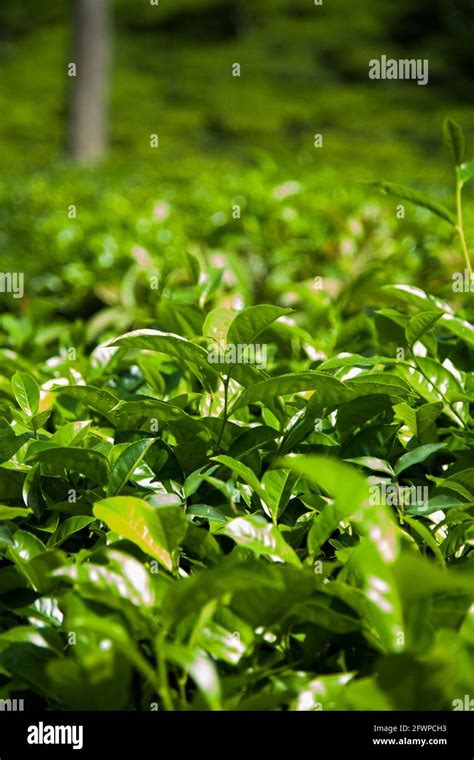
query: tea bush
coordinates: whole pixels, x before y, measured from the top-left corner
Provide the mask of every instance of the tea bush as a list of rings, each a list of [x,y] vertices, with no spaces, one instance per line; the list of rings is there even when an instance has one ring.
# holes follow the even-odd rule
[[[359,207],[348,220],[321,208],[321,245],[315,247],[301,186],[294,181],[275,186],[270,198],[268,176],[251,184],[252,214],[240,223],[209,213],[206,228],[184,230],[172,194],[148,202],[137,215],[120,194],[105,197],[102,212],[118,225],[95,237],[92,209],[80,229],[45,217],[36,234],[56,235],[58,273],[32,272],[33,299],[1,316],[0,383],[0,698],[24,696],[29,707],[113,710],[333,710],[449,710],[474,684],[474,482],[472,426],[474,335],[470,266],[462,223],[461,188],[473,176],[472,163],[463,163],[461,129],[450,120],[444,128],[456,169],[456,212],[419,192],[386,182],[378,185],[385,193],[422,210],[401,223],[364,186]],[[88,255],[69,258],[70,246]],[[434,295],[418,286],[424,280],[433,286]]]

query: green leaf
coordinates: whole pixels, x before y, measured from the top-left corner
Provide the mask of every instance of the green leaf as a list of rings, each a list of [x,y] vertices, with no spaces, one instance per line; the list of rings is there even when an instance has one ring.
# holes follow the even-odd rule
[[[452,371],[437,361],[427,357],[416,356],[416,363],[421,371],[415,371],[406,367],[400,367],[400,371],[415,391],[423,398],[430,403],[443,402],[443,411],[459,426],[459,417],[466,419],[468,415],[468,405],[460,403],[455,405],[456,415],[448,402],[458,400],[463,394],[463,389],[456,371]]]
[[[107,459],[101,452],[91,449],[86,449],[70,447],[54,447],[41,450],[28,457],[28,462],[40,464],[43,472],[55,475],[63,475],[65,470],[79,473],[85,476],[95,483],[106,483],[109,476],[109,464]]]
[[[232,471],[237,473],[262,499],[265,499],[266,493],[255,473],[246,465],[235,459],[226,455],[221,455],[212,458],[212,460],[224,465]]]
[[[400,595],[405,602],[428,598],[438,594],[466,592],[473,598],[473,583],[474,577],[472,569],[466,571],[451,569],[444,571],[433,562],[423,558],[417,552],[403,552],[393,567],[394,574]]]
[[[350,557],[341,574],[341,579],[353,584],[362,591],[366,602],[365,621],[373,630],[379,639],[384,651],[398,652],[404,648],[404,627],[401,601],[392,568],[382,557],[372,542],[367,538],[363,538]]]
[[[310,600],[291,608],[291,617],[298,617],[302,624],[312,623],[321,628],[324,628],[333,633],[346,633],[358,630],[362,628],[362,623],[357,618],[337,612],[332,608],[326,605]]]
[[[438,443],[434,444],[427,444],[416,448],[407,452],[399,458],[394,468],[395,473],[397,476],[412,466],[423,462],[439,450],[446,448],[446,444],[442,443]]]
[[[80,595],[121,610],[125,609],[123,602],[125,600],[135,606],[143,608],[151,608],[156,600],[151,576],[145,565],[127,553],[109,549],[106,554],[107,564],[97,564],[90,562],[60,568],[54,572],[54,576],[68,580],[78,588]]]
[[[0,549],[3,553],[9,546],[14,546],[15,544],[14,540],[12,536],[12,532],[7,525],[0,525]]]
[[[456,317],[451,314],[444,314],[441,318],[441,324],[451,332],[466,342],[469,346],[474,347],[474,326],[467,321]]]
[[[227,523],[229,519],[229,515],[228,515],[220,509],[203,504],[193,504],[188,508],[187,513],[194,516],[204,518],[210,521],[215,521],[221,523]]]
[[[32,534],[18,529],[14,536],[14,545],[8,547],[8,555],[18,569],[26,578],[33,589],[37,591],[47,592],[56,585],[51,576],[54,570],[64,564],[65,557],[64,553],[54,550],[47,550],[43,543]]]
[[[469,502],[474,501],[474,489],[469,481],[474,477],[474,468],[460,473],[459,474],[459,479],[456,474],[449,477],[437,477],[430,475],[426,477],[435,484],[440,489],[447,490],[455,493],[461,496]],[[467,474],[468,478],[465,478],[465,474]]]
[[[343,460],[351,463],[356,464],[376,472],[384,472],[392,477],[394,475],[394,471],[389,462],[376,457],[364,456],[366,457],[360,457],[349,459]]]
[[[443,124],[443,135],[445,144],[452,156],[456,165],[459,166],[462,162],[465,150],[465,139],[461,128],[458,123],[449,117],[447,117]]]
[[[215,665],[211,658],[205,653],[201,651],[193,651],[188,648],[174,644],[165,644],[164,646],[158,643],[160,650],[165,657],[180,666],[184,671],[190,675],[198,688],[204,696],[211,710],[218,711],[221,709],[221,688],[218,673]]]
[[[388,510],[381,505],[370,505],[368,482],[356,469],[345,463],[328,457],[311,456],[307,457],[288,456],[284,458],[281,464],[297,472],[335,498],[334,502],[326,504],[320,513],[316,515],[308,536],[308,548],[311,554],[316,554],[337,528],[340,522],[350,519],[361,534],[370,536],[384,561],[393,561],[397,551],[397,531]]]
[[[0,465],[12,458],[31,437],[31,434],[27,433],[18,436],[6,431],[0,431]]]
[[[31,417],[37,412],[40,400],[40,389],[35,379],[30,375],[26,373],[17,371],[13,376],[11,380],[12,388],[16,399],[20,407],[24,413]]]
[[[185,617],[202,609],[212,600],[242,592],[247,596],[251,597],[254,592],[283,588],[280,573],[280,565],[272,564],[250,559],[243,562],[237,562],[232,559],[224,559],[217,567],[199,571],[169,588],[164,599],[163,608],[166,621],[171,625],[181,622]]]
[[[334,503],[326,505],[320,513],[316,515],[308,537],[308,548],[311,554],[315,554],[330,537],[337,527],[339,523],[358,511],[369,496],[368,484],[364,477],[354,468],[333,459],[314,456],[304,458],[288,456],[281,463],[306,478],[334,497]]]
[[[119,493],[129,480],[139,465],[155,439],[142,439],[129,444],[119,456],[112,468],[109,481],[107,488],[107,496],[114,496]]]
[[[201,631],[198,643],[215,659],[224,661],[230,665],[236,665],[246,653],[246,647],[240,636],[239,632],[232,632],[212,621],[210,621]],[[239,634],[236,637],[235,633]]]
[[[23,643],[28,643],[34,645],[32,646],[40,647],[54,651],[46,638],[33,626],[16,626],[5,631],[0,634],[0,647],[2,642]]]
[[[444,480],[444,486],[452,485],[456,484],[461,487],[469,500],[474,502],[474,468],[468,468],[449,475],[449,477]]]
[[[345,709],[344,695],[346,695],[348,686],[355,674],[351,673],[342,673],[334,675],[325,675],[319,676],[313,680],[308,680],[307,684],[302,685],[293,709],[300,711],[316,711],[341,709]]]
[[[451,313],[452,311],[448,304],[440,299],[428,294],[420,288],[411,285],[403,284],[387,285],[382,287],[382,293],[387,295],[392,299],[405,304],[407,303],[415,306],[420,310],[424,311],[429,310],[439,310],[446,313]]]
[[[425,311],[418,314],[411,318],[405,330],[406,338],[409,345],[412,346],[426,334],[440,320],[443,315],[437,311]]]
[[[268,426],[263,425],[256,426],[246,430],[233,441],[227,453],[235,459],[241,459],[258,449],[266,448],[264,444],[268,444],[278,438],[280,434],[277,430]]]
[[[160,426],[173,423],[181,429],[187,431],[193,436],[197,436],[205,430],[201,420],[193,418],[177,405],[157,399],[144,397],[137,400],[120,401],[111,413],[118,429],[123,430],[140,429],[143,424],[148,423],[147,427],[150,429],[150,420],[156,419]]]
[[[126,658],[145,678],[155,689],[158,683],[154,669],[143,655],[123,624],[118,618],[110,616],[99,616],[93,613],[81,600],[77,600],[73,612],[68,610],[67,619],[67,624],[70,630],[81,632],[88,636],[95,635],[101,640],[112,641],[119,650],[122,656]]]
[[[413,190],[403,185],[392,183],[383,180],[373,183],[374,187],[383,193],[409,202],[429,210],[436,215],[454,227],[456,224],[456,220],[453,214],[444,206],[423,192]]]
[[[79,641],[87,641],[92,655],[90,660],[81,663],[69,658],[53,660],[47,664],[47,674],[54,700],[62,709],[82,711],[100,711],[106,708],[111,711],[130,710],[130,693],[132,678],[131,668],[126,658],[110,638],[101,640],[107,642],[103,649],[99,650],[96,642],[99,637],[92,633],[88,634],[84,631],[79,631]]]
[[[225,344],[227,341],[227,336],[229,328],[235,318],[237,312],[233,309],[223,307],[219,307],[209,312],[203,326],[203,335],[216,342],[219,344]]]
[[[199,345],[195,344],[176,334],[147,329],[143,329],[125,334],[111,341],[107,345],[161,352],[172,357],[180,363],[185,362],[189,366],[198,370],[210,379],[219,375],[209,362],[207,351]]]
[[[268,627],[279,626],[283,624],[285,628],[289,627],[290,618],[294,620],[293,611],[299,612],[298,607],[307,603],[311,600],[315,591],[321,584],[324,574],[317,576],[308,568],[302,569],[290,564],[274,563],[268,566],[272,569],[272,574],[277,581],[278,585],[263,584],[253,589],[251,593],[242,590],[235,593],[231,602],[232,610],[254,630],[261,626]],[[332,600],[327,600],[330,605]]]
[[[424,435],[438,418],[442,412],[442,404],[438,402],[436,403],[432,403],[424,404],[416,409],[416,434],[422,444],[423,443],[422,439]]]
[[[22,487],[24,480],[24,473],[14,472],[16,471],[0,468],[0,492],[2,500],[21,499],[22,493]]]
[[[223,553],[218,542],[211,533],[190,523],[185,537],[182,543],[184,550],[194,556],[208,560],[212,563],[219,562],[223,557]]]
[[[261,483],[264,494],[264,501],[274,522],[282,515],[286,507],[291,496],[292,490],[298,478],[297,474],[283,469],[269,469],[264,473]]]
[[[286,562],[297,566],[301,564],[295,552],[286,542],[277,527],[268,522],[265,518],[259,515],[247,515],[249,516],[235,518],[218,531],[230,537],[238,544],[252,551],[258,556],[267,556],[276,561]]]
[[[430,429],[430,428],[443,411],[443,405],[439,402],[423,404],[422,406],[415,408],[410,407],[407,403],[403,402],[393,407],[397,417],[405,423],[414,437],[417,437],[420,443],[424,443],[423,437]]]
[[[422,546],[426,546],[430,548],[443,569],[446,567],[445,559],[434,536],[422,521],[414,519],[407,514],[404,514],[404,522],[411,527],[413,532],[417,533],[421,540]]]
[[[428,503],[416,504],[405,509],[404,514],[419,516],[428,515],[439,510],[448,510],[454,508],[462,507],[464,503],[455,497],[448,495],[440,495],[429,499]]]
[[[28,508],[15,507],[11,507],[0,505],[0,520],[13,520],[19,517],[28,517],[32,512],[32,510]]]
[[[38,414],[33,415],[30,422],[31,427],[35,432],[39,430],[44,427],[51,415],[51,410],[48,409]]]
[[[56,659],[56,655],[48,649],[27,643],[23,644],[13,644],[3,651],[0,651],[0,667],[3,673],[5,671],[15,677],[19,683],[24,684],[31,690],[45,697],[51,697],[48,693],[48,680],[46,666],[52,661]]]
[[[460,179],[463,185],[467,183],[470,180],[474,178],[474,161],[469,161],[471,162],[466,162],[461,164],[459,174]]]
[[[406,398],[410,393],[410,388],[406,381],[401,378],[397,375],[389,373],[370,372],[358,375],[346,381],[346,386],[353,392],[354,396],[363,396],[384,394],[400,398]]]
[[[322,407],[333,408],[353,398],[355,394],[342,382],[331,376],[313,371],[306,371],[281,375],[258,383],[241,394],[233,405],[231,411],[232,413],[242,407],[259,402],[271,406],[276,396],[283,396],[304,391],[315,391]]]
[[[65,395],[75,399],[98,412],[109,420],[111,410],[115,407],[119,400],[113,393],[108,390],[85,385],[79,385],[77,386],[62,386],[56,389],[57,395]]]
[[[40,465],[38,464],[32,466],[25,479],[22,485],[22,489],[21,494],[23,502],[27,507],[31,508],[36,516],[40,516],[42,507],[44,502],[43,496],[41,490],[41,480]]]
[[[175,551],[186,534],[187,522],[183,509],[179,506],[173,506],[153,507],[143,500],[133,497],[124,497],[116,496],[96,503],[93,509],[94,515],[105,522],[111,530],[136,544],[147,554],[158,560],[166,569],[171,571],[174,567],[175,563],[173,558]]]
[[[77,446],[89,433],[92,420],[85,420],[68,423],[59,427],[50,439],[50,441],[58,446]]]
[[[227,343],[232,344],[250,344],[266,329],[274,322],[281,317],[291,313],[292,309],[286,309],[266,304],[260,304],[243,310],[237,314],[229,328],[227,335]]]
[[[318,370],[323,371],[334,369],[339,369],[343,367],[371,367],[379,365],[394,364],[398,363],[396,358],[380,356],[367,357],[356,354],[341,354],[323,362],[318,366]]]
[[[83,515],[78,515],[66,519],[59,527],[48,541],[48,546],[58,546],[70,537],[70,536],[88,526],[95,521],[94,517]]]

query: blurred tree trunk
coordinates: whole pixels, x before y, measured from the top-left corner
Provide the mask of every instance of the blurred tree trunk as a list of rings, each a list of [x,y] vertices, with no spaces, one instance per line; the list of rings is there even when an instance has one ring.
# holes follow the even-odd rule
[[[74,56],[73,61],[76,65],[76,76],[72,78],[73,84],[70,130],[70,152],[73,159],[79,162],[85,162],[101,158],[105,153],[107,145],[107,105],[108,69],[110,52],[109,23],[109,0],[74,0]]]

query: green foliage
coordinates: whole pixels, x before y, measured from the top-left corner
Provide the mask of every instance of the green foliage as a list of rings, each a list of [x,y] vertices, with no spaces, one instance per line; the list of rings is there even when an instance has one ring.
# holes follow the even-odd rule
[[[468,690],[474,665],[469,621],[474,603],[472,549],[474,530],[472,323],[453,314],[448,303],[407,285],[387,288],[387,304],[361,353],[349,352],[345,298],[321,301],[318,292],[295,286],[292,309],[260,303],[235,311],[221,282],[207,304],[199,284],[212,274],[209,265],[195,259],[177,298],[163,289],[155,306],[160,318],[130,319],[131,332],[110,339],[111,330],[104,321],[101,343],[91,350],[80,343],[74,356],[61,351],[59,337],[47,361],[35,364],[24,352],[6,351],[1,380],[1,433],[0,582],[3,616],[0,644],[1,696],[23,693],[50,707],[105,709],[179,709],[444,709]],[[268,348],[266,365],[209,362],[215,341],[221,345],[263,343]],[[447,675],[432,688],[413,693],[409,674],[418,671],[433,684],[440,666]],[[394,345],[386,323],[399,327]],[[373,281],[372,300],[382,295]]]
[[[456,166],[459,166],[463,160],[465,149],[465,141],[463,133],[458,123],[451,118],[447,118],[443,125],[443,132],[445,143],[451,154]]]
[[[455,225],[455,218],[451,212],[442,205],[430,198],[427,194],[416,191],[402,185],[391,183],[384,181],[375,183],[375,188],[386,194],[402,200],[406,200],[416,205],[427,209],[452,225]]]
[[[394,81],[380,103],[366,79],[367,62],[383,38],[394,52],[409,57],[406,19],[417,23],[427,52],[446,41],[435,81],[466,89],[444,33],[445,4],[437,2],[413,21],[413,3],[353,5],[352,24],[342,24],[337,2],[316,9],[306,1],[233,2],[233,18],[218,0],[178,0],[155,7],[116,0],[117,54],[111,96],[111,158],[96,170],[44,165],[63,150],[66,117],[63,66],[69,38],[64,2],[51,2],[41,24],[31,1],[3,4],[0,16],[15,38],[0,47],[6,83],[0,97],[5,168],[0,186],[2,269],[25,272],[27,298],[0,297],[0,697],[21,696],[38,709],[442,710],[471,690],[474,679],[474,508],[473,427],[474,311],[471,290],[452,288],[472,239],[470,197],[473,162],[464,160],[464,137],[456,121],[446,120],[444,133],[457,177],[455,205],[445,190],[434,191],[444,169],[434,150],[445,104],[435,88],[425,95]],[[463,0],[454,19],[456,44],[471,54]],[[368,197],[366,183],[382,173],[395,181],[378,183],[385,197]],[[453,112],[462,123],[473,122],[469,105],[452,101]],[[151,160],[148,137],[160,126],[160,152]],[[231,80],[231,60],[244,61],[241,81]],[[35,61],[35,76],[25,76],[25,45]],[[315,129],[324,131],[324,152],[312,148]],[[403,220],[396,215],[397,199],[410,202]],[[266,349],[261,363],[250,352],[257,345]],[[245,349],[216,359],[212,352]],[[27,159],[28,177],[17,170]]]
[[[374,184],[383,193],[411,202],[418,206],[429,210],[452,225],[458,234],[466,267],[471,277],[473,270],[467,246],[464,228],[462,202],[462,189],[464,185],[471,177],[470,163],[466,164],[462,163],[465,151],[465,140],[463,132],[459,124],[450,118],[446,118],[443,125],[443,133],[444,141],[452,156],[454,162],[456,182],[455,191],[456,217],[449,210],[427,195],[404,186],[383,181]]]

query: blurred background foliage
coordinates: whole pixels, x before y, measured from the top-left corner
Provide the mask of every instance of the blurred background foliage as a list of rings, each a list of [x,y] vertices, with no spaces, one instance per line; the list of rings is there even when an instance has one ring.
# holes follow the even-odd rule
[[[410,207],[404,222],[395,218],[395,202],[382,200],[362,183],[383,177],[435,193],[440,201],[450,203],[453,176],[440,139],[440,126],[447,113],[462,123],[470,147],[474,138],[472,75],[473,0],[400,0],[396,2],[333,0],[316,7],[311,0],[175,0],[152,6],[146,1],[113,0],[113,62],[110,79],[109,152],[98,166],[73,166],[66,156],[71,81],[66,72],[72,53],[72,4],[67,0],[4,0],[0,9],[1,112],[0,253],[3,270],[26,271],[28,295],[45,299],[42,309],[58,311],[69,319],[88,318],[108,302],[116,302],[125,272],[137,265],[137,251],[144,250],[161,274],[169,267],[185,266],[188,253],[227,262],[234,256],[245,264],[252,284],[241,295],[247,303],[275,298],[275,287],[316,275],[343,280],[363,251],[374,265],[374,290],[393,273],[393,279],[420,284],[437,292],[450,287],[450,273],[463,265],[444,227],[430,215]],[[368,60],[381,55],[430,59],[430,83],[425,88],[412,81],[375,82],[368,79]],[[472,189],[467,188],[466,220],[468,237],[472,241]],[[30,299],[12,303],[8,298],[8,309],[30,310]],[[242,205],[242,220],[232,220],[232,204]],[[150,150],[151,133],[159,133],[160,149]],[[243,66],[240,79],[230,75],[234,61]],[[314,133],[323,134],[323,149],[313,147]],[[78,220],[68,219],[69,205],[77,205]]]
[[[310,147],[314,129],[331,131],[322,160],[331,164],[336,158],[358,164],[355,154],[376,164],[377,170],[391,165],[387,149],[397,139],[405,151],[427,159],[437,144],[437,120],[449,105],[461,119],[472,104],[472,39],[474,6],[472,0],[456,0],[448,5],[440,0],[387,2],[335,0],[317,8],[308,0],[261,0],[252,4],[245,0],[176,0],[153,6],[146,2],[112,1],[115,24],[114,63],[112,74],[111,127],[113,158],[126,161],[149,156],[149,133],[157,128],[171,161],[185,152],[211,153],[222,152],[249,159],[255,147],[292,154],[296,148]],[[33,0],[5,0],[1,9],[2,110],[8,117],[2,120],[2,135],[8,159],[26,158],[29,166],[48,162],[62,154],[68,101],[66,64],[71,58],[71,3],[67,0],[53,0],[39,5]],[[427,88],[396,81],[373,84],[367,77],[368,60],[381,55],[430,59],[430,83]],[[232,61],[241,62],[243,73],[238,83],[229,75]]]

